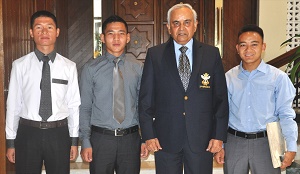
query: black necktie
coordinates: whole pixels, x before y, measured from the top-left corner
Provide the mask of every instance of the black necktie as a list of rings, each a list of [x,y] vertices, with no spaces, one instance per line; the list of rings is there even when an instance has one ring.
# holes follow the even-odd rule
[[[119,58],[117,58],[114,60],[115,66],[113,70],[113,113],[114,119],[120,123],[120,124],[124,121],[125,117],[125,106],[124,87],[124,82],[123,77],[118,64],[119,63],[121,59]]]
[[[42,117],[43,121],[47,121],[47,120],[52,114],[52,109],[51,90],[51,79],[49,61],[50,60],[48,56],[44,56],[42,60],[43,62],[42,75],[41,84],[40,82],[41,95],[39,113],[39,115]]]
[[[189,60],[186,54],[184,53],[186,52],[188,48],[185,46],[183,46],[179,49],[181,52],[179,59],[179,64],[178,68],[179,74],[184,88],[186,91],[189,83],[189,79],[191,75],[191,72]]]

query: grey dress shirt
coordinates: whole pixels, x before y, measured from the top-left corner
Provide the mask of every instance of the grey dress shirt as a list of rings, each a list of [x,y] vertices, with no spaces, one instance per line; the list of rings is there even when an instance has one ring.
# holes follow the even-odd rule
[[[121,61],[119,67],[123,75],[124,81],[125,109],[125,120],[120,124],[114,120],[112,108],[113,98],[113,73],[114,63],[113,61],[116,57],[106,52],[103,56],[93,59],[86,63],[81,73],[80,86],[81,99],[80,114],[80,138],[82,141],[82,147],[85,148],[91,147],[90,139],[91,129],[92,125],[113,130],[119,128],[123,129],[138,125],[138,96],[140,87],[140,83],[143,69],[143,63],[133,58],[126,57],[124,52],[120,57]]]

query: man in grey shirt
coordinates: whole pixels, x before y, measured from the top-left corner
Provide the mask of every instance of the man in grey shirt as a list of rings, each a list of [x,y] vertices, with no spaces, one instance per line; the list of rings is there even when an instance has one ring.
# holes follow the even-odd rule
[[[113,174],[113,172],[127,174],[138,174],[140,170],[140,156],[145,157],[149,154],[143,143],[141,146],[141,140],[138,129],[139,124],[137,107],[138,103],[138,97],[143,66],[142,62],[132,58],[126,57],[125,52],[125,46],[130,40],[127,23],[120,17],[114,15],[105,20],[102,27],[101,41],[106,44],[106,53],[102,56],[91,60],[85,65],[81,75],[80,86],[80,91],[82,96],[80,110],[80,137],[82,141],[82,146],[81,155],[84,161],[90,162],[90,174]],[[113,73],[120,71],[123,80],[122,84],[124,91],[119,89],[117,92],[124,93],[125,107],[116,107],[114,100],[115,93],[114,89],[115,85],[114,80],[115,78]],[[116,118],[115,109],[125,110],[117,115],[125,115],[125,119],[121,121]],[[116,67],[120,70],[115,71]]]

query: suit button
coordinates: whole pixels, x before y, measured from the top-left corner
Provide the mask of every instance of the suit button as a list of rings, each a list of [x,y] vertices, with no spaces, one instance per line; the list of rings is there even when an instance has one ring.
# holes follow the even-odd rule
[[[188,100],[188,96],[184,96],[184,100]]]
[[[187,113],[183,112],[183,116],[187,115],[185,114]]]

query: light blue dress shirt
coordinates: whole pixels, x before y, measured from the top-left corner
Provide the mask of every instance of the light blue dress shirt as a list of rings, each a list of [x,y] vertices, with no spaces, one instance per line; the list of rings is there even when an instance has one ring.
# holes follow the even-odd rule
[[[287,150],[296,152],[297,148],[298,128],[296,123],[293,119],[295,118],[295,112],[292,107],[292,103],[295,96],[295,89],[286,73],[270,65],[268,65],[263,61],[261,61],[260,65],[254,70],[250,72],[242,68],[242,63],[227,72],[226,77],[228,90],[229,110],[230,108],[229,119],[229,126],[234,129],[243,132],[251,133],[252,132],[257,132],[266,130],[266,125],[267,123],[279,121],[281,126],[284,137],[287,143]]]
[[[189,49],[186,52],[186,54],[189,60],[190,64],[191,72],[192,70],[193,60],[192,53],[193,43],[193,39],[192,39],[185,45],[181,45],[175,42],[175,39],[174,42],[174,47],[176,58],[177,66],[178,68],[179,62],[179,57],[181,53],[181,51],[179,49],[183,46],[185,46]]]

